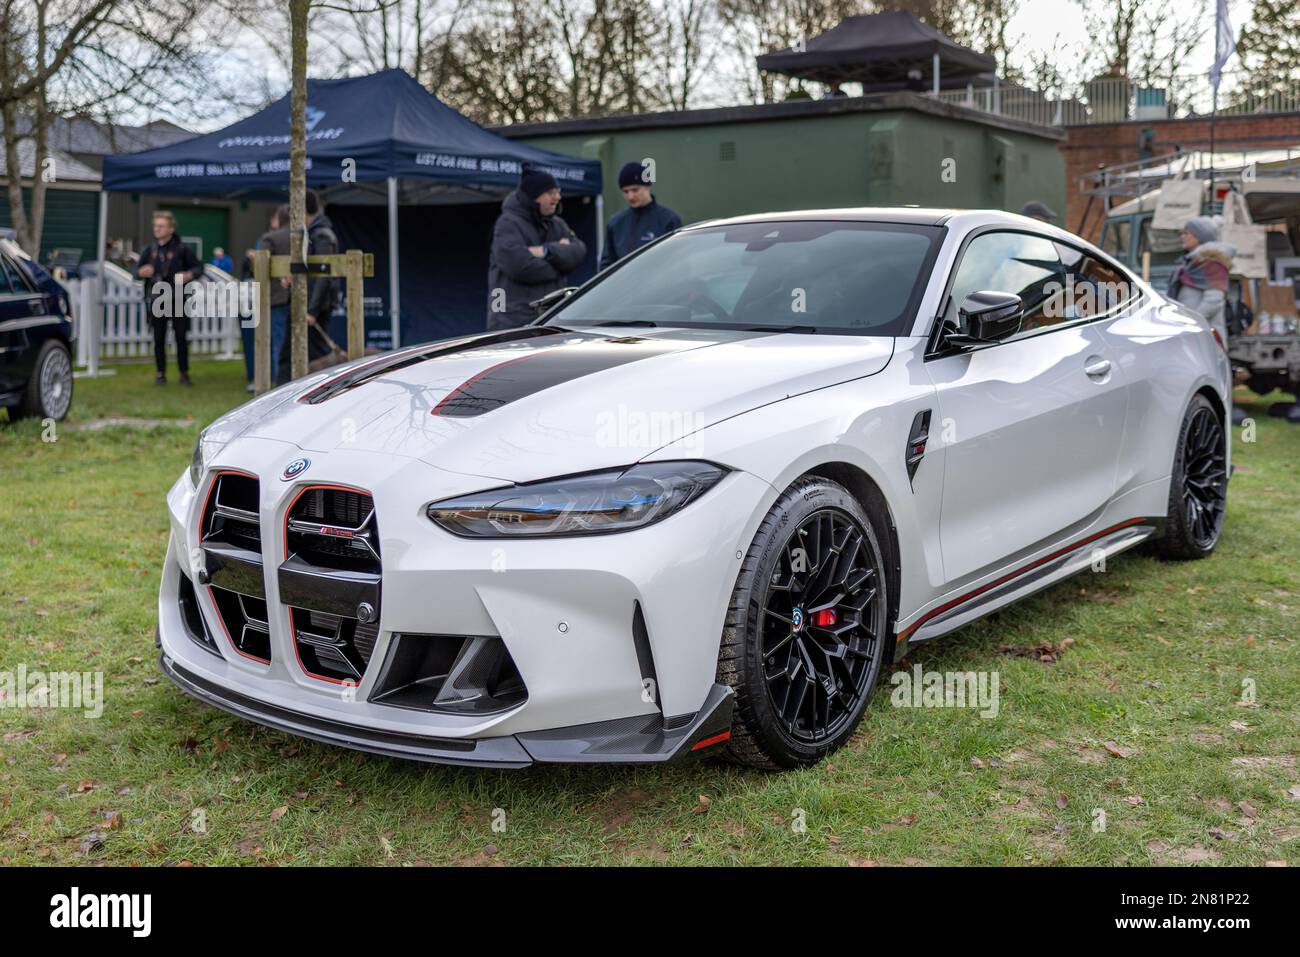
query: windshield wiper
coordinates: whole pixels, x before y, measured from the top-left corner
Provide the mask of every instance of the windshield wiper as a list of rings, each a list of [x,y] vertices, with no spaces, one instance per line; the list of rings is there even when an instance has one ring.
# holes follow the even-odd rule
[[[745,331],[766,332],[784,332],[814,334],[818,331],[816,327],[807,325],[787,325],[783,326],[771,325],[758,325],[745,328]]]
[[[629,327],[633,326],[646,327],[657,327],[658,324],[654,321],[642,319],[632,319],[628,320],[608,320],[594,323],[593,326],[604,327]]]

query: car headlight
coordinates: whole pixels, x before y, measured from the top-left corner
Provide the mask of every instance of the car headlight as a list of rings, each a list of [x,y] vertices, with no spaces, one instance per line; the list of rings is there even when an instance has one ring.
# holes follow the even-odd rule
[[[709,462],[683,461],[647,464],[501,488],[433,503],[426,508],[429,519],[458,536],[495,538],[561,536],[616,532],[645,527],[678,511],[716,485],[728,471]]]
[[[205,459],[204,446],[206,430],[202,430],[199,435],[194,448],[189,469],[189,473],[193,486],[197,489],[202,479],[205,466]]]

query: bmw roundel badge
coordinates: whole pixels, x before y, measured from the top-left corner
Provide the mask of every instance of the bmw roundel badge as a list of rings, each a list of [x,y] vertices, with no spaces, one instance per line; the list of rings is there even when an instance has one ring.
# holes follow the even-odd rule
[[[283,481],[288,481],[293,479],[305,472],[310,465],[310,459],[306,458],[297,458],[288,464],[284,469],[281,477]]]

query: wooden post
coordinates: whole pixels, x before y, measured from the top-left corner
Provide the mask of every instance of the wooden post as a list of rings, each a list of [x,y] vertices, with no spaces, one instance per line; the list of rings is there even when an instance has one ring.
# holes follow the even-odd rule
[[[256,300],[255,312],[256,324],[254,328],[254,375],[255,393],[261,395],[270,389],[276,375],[272,368],[271,341],[271,312],[270,297],[272,280],[271,271],[271,252],[267,249],[257,249],[254,255],[254,289]]]
[[[350,360],[360,358],[365,354],[365,343],[364,289],[362,279],[364,272],[362,251],[354,249],[346,251],[346,306],[347,328],[347,355]]]

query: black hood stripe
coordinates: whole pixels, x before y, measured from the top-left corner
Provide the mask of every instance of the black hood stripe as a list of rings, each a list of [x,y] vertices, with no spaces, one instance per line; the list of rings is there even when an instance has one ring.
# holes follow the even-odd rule
[[[547,349],[539,349],[501,362],[482,371],[455,388],[432,409],[432,414],[447,417],[473,417],[492,411],[517,400],[574,379],[658,355],[699,347],[699,343],[635,337],[600,339],[589,343],[566,344]]]
[[[557,338],[563,335],[572,336],[572,331],[556,327],[529,326],[521,328],[433,343],[378,356],[322,383],[298,398],[299,403],[318,404],[384,374],[431,359],[517,341]]]

